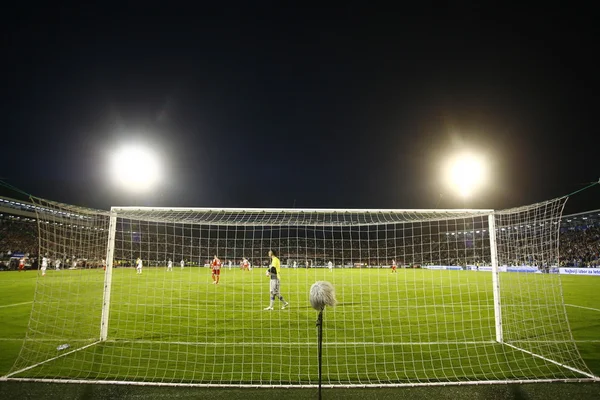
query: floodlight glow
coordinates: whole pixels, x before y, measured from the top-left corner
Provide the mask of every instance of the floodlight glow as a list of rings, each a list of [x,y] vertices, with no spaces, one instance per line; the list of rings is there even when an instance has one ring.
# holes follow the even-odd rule
[[[134,192],[142,192],[150,189],[160,180],[160,168],[158,160],[154,153],[149,149],[139,146],[127,146],[118,150],[112,157],[111,170],[114,180],[124,189]]]
[[[485,167],[482,158],[468,154],[464,154],[453,159],[448,170],[448,182],[452,187],[455,190],[464,197],[470,196],[474,191],[478,187],[485,181]]]

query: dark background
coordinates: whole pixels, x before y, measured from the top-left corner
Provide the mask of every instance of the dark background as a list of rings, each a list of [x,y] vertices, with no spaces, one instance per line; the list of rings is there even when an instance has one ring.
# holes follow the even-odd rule
[[[598,40],[593,11],[580,8],[467,6],[427,6],[421,11],[400,4],[388,9],[369,7],[363,2],[349,2],[342,7],[282,7],[273,2],[256,5],[197,6],[191,9],[156,7],[147,4],[37,7],[29,4],[8,7],[3,15],[4,45],[2,163],[0,179],[38,196],[98,208],[122,205],[261,207],[413,208],[454,207],[503,208],[545,200],[575,191],[600,177],[597,119],[599,79],[596,57]],[[165,165],[167,179],[147,194],[135,197],[113,186],[107,177],[107,160],[120,144],[138,141],[153,146]],[[473,197],[463,200],[448,190],[441,180],[443,159],[465,148],[485,156],[491,168],[490,180]],[[567,211],[574,212],[600,208],[600,190],[597,186],[569,200]]]

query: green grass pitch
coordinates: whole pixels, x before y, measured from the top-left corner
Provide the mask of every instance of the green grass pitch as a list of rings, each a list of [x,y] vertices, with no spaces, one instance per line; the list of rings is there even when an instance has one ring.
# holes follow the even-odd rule
[[[523,378],[532,371],[552,379],[560,368],[493,342],[494,326],[490,274],[470,271],[399,270],[396,275],[387,270],[283,270],[282,293],[292,306],[284,310],[264,311],[269,301],[268,280],[261,269],[243,272],[236,268],[223,271],[220,285],[212,285],[207,268],[188,268],[167,273],[164,268],[145,268],[142,276],[136,276],[134,269],[114,269],[114,275],[108,341],[44,364],[18,375],[22,377],[149,381],[167,383],[208,383],[315,384],[317,379],[315,311],[308,304],[308,289],[315,280],[330,280],[336,288],[339,306],[325,313],[324,383],[371,383],[468,381]],[[4,272],[0,276],[0,375],[6,375],[18,356],[29,323],[31,339],[22,353],[28,363],[45,361],[50,354],[59,355],[56,346],[67,342],[72,349],[97,340],[100,332],[103,270],[51,271],[38,284],[35,308],[31,314],[38,272]],[[579,351],[592,372],[600,376],[600,278],[562,275],[562,284],[570,324]]]

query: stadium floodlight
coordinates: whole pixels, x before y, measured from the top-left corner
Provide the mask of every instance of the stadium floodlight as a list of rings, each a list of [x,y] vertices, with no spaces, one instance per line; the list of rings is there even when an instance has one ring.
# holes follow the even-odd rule
[[[461,196],[466,197],[470,196],[474,190],[482,185],[486,176],[486,169],[483,157],[466,153],[468,154],[461,154],[452,158],[445,168],[446,176],[446,180],[453,190],[457,191]]]
[[[158,158],[151,149],[140,145],[129,145],[121,148],[113,154],[110,167],[112,176],[115,182],[122,188],[128,191],[138,193],[150,190],[160,180],[160,167]]]

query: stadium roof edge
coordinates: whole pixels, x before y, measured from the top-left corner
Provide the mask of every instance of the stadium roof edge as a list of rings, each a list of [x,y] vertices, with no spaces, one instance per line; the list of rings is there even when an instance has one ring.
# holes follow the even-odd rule
[[[4,207],[0,205],[0,213],[3,214],[16,215],[34,219],[38,217],[37,216],[35,212],[25,211],[17,209],[12,208]]]
[[[0,200],[1,199],[17,203],[20,203],[32,205],[34,204],[29,201],[21,200],[8,197],[4,196],[0,196]]]
[[[600,209],[595,209],[597,210],[593,210],[576,213],[573,214],[563,215],[562,218],[574,218],[579,216],[583,216],[591,214],[600,214]]]

